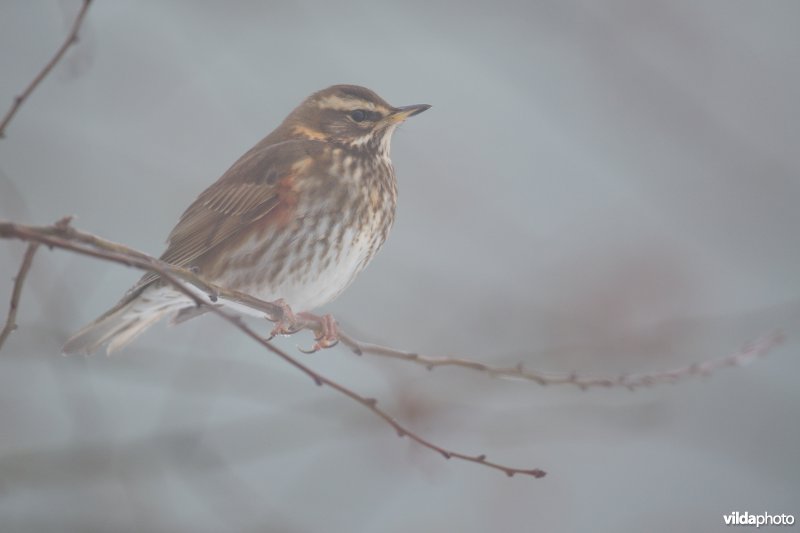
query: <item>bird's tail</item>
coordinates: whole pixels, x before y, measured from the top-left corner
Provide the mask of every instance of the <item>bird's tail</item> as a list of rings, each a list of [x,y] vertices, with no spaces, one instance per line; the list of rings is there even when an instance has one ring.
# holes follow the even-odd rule
[[[167,287],[150,287],[137,294],[129,295],[112,308],[76,333],[64,344],[62,350],[63,354],[92,354],[105,344],[107,353],[110,354],[125,347],[144,331],[166,316],[175,313],[191,304],[184,296]]]

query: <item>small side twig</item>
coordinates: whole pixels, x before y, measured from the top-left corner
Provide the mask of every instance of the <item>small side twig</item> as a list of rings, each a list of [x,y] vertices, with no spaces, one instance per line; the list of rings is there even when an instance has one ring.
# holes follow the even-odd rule
[[[46,76],[61,59],[69,47],[77,42],[78,38],[78,33],[92,0],[83,0],[83,4],[73,23],[71,30],[65,40],[51,59],[42,69],[29,84],[21,94],[15,97],[13,103],[0,122],[0,138],[5,137],[5,130],[7,126],[22,105]]]
[[[32,264],[33,259],[39,245],[35,243],[30,243],[27,248],[22,260],[19,270],[15,278],[12,293],[10,300],[9,309],[5,324],[0,334],[0,351],[6,340],[12,331],[17,328],[16,319],[22,289],[26,278]]]
[[[485,373],[493,377],[531,381],[543,386],[548,385],[571,385],[583,390],[591,388],[626,388],[630,390],[662,384],[671,384],[695,376],[708,376],[722,368],[742,366],[764,356],[773,348],[783,341],[783,333],[776,331],[747,344],[739,351],[717,358],[669,370],[638,374],[625,374],[614,377],[590,376],[580,376],[575,373],[566,374],[548,373],[526,369],[521,363],[511,367],[498,367],[467,359],[451,357],[432,357],[359,341],[342,332],[339,333],[340,341],[358,355],[368,354],[397,359],[424,366],[429,370],[440,367],[457,367]]]

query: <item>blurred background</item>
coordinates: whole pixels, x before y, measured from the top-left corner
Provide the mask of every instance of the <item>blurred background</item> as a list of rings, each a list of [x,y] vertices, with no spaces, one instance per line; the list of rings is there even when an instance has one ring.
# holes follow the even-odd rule
[[[800,357],[800,104],[800,4],[794,1],[563,1],[461,3],[408,1],[118,2],[95,0],[76,45],[22,108],[0,143],[0,218],[45,225],[72,213],[76,227],[157,255],[183,209],[308,94],[334,83],[359,83],[397,105],[431,103],[434,109],[408,122],[395,136],[392,154],[401,187],[397,222],[384,250],[346,293],[327,308],[353,336],[399,348],[558,372],[605,375],[657,371],[719,357],[774,329],[783,328],[788,342],[751,366],[648,390],[578,390],[494,379],[462,369],[427,370],[400,362],[352,355],[344,346],[306,357],[293,350],[312,341],[306,333],[279,342],[319,372],[371,397],[412,429],[442,446],[549,473],[538,481],[443,458],[404,440],[362,407],[298,373],[210,315],[174,328],[158,325],[118,356],[61,357],[60,346],[70,334],[113,304],[140,273],[62,251],[40,250],[24,290],[17,329],[0,354],[0,518],[3,531],[277,531],[281,532],[532,531],[723,531],[723,513],[800,513]],[[80,6],[79,0],[0,2],[0,109],[5,110],[61,44]],[[0,308],[4,313],[24,244],[0,241]]]

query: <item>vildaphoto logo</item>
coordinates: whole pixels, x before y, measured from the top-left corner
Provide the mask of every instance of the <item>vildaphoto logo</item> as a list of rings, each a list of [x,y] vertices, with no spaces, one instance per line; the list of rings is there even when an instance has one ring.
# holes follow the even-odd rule
[[[723,515],[723,521],[725,525],[744,525],[760,527],[766,525],[794,525],[794,516],[790,514],[781,514],[771,515],[765,512],[760,514],[752,514],[746,511],[742,513],[736,511],[727,515]]]

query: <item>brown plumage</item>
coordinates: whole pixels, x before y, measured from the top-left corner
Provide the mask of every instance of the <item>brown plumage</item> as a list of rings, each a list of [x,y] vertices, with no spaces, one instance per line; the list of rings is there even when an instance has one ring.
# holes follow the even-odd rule
[[[168,248],[160,258],[170,263],[195,270],[201,277],[221,286],[245,292],[268,301],[283,299],[296,311],[310,311],[336,298],[368,263],[382,245],[393,222],[397,195],[394,171],[389,158],[389,142],[398,123],[429,108],[428,104],[394,108],[372,91],[358,86],[336,85],[313,94],[294,110],[281,125],[246,153],[188,207],[168,237]],[[106,343],[108,353],[123,347],[155,322],[171,314],[177,323],[195,315],[193,302],[152,274],[147,274],[111,309],[69,339],[62,350],[66,353],[92,353]]]

